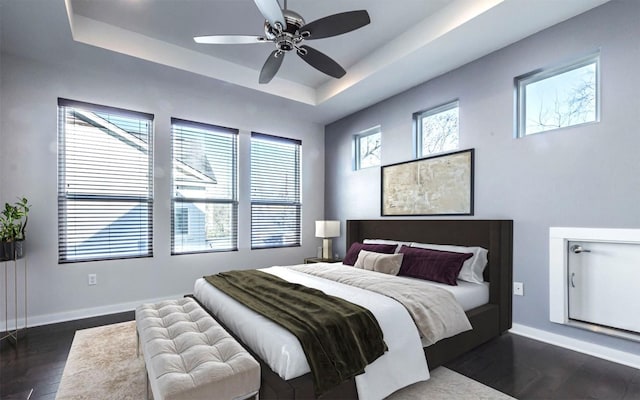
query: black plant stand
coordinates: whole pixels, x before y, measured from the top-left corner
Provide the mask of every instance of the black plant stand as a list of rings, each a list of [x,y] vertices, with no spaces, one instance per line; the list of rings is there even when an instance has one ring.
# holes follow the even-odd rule
[[[5,308],[4,312],[5,318],[5,331],[0,339],[0,341],[6,339],[17,346],[19,337],[24,331],[26,334],[26,329],[28,325],[27,316],[27,259],[24,253],[24,248],[21,248],[21,258],[17,258],[18,254],[14,251],[12,259],[0,261],[4,264],[4,278]],[[20,275],[23,277],[23,296],[24,326],[20,328],[18,324],[20,319],[19,312],[19,297]],[[13,295],[13,324],[12,328],[10,327],[9,308],[9,291],[12,288]],[[23,269],[23,274],[20,274],[20,269]],[[13,275],[10,274],[11,270],[13,270]]]

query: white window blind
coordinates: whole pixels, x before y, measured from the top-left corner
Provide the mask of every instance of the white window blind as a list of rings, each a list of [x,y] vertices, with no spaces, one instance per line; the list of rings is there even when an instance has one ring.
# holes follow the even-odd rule
[[[153,115],[58,98],[58,195],[59,263],[138,257],[149,257],[153,255],[153,234],[152,227],[153,211],[152,138]]]
[[[171,254],[237,250],[237,144],[238,130],[172,118],[172,219]]]
[[[252,133],[251,144],[251,249],[300,246],[301,199],[300,188],[301,141],[257,133]]]

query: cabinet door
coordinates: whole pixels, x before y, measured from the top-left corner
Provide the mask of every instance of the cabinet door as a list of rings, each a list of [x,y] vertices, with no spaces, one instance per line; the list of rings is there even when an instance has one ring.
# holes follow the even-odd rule
[[[569,318],[575,320],[636,332],[640,332],[640,245],[636,244],[593,242],[569,242],[568,268],[569,302]]]

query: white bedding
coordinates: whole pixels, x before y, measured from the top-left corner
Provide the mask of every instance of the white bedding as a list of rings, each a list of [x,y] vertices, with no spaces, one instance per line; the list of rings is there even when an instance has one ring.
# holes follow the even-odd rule
[[[406,279],[414,282],[418,281],[426,285],[430,285],[444,289],[452,293],[458,302],[462,307],[464,311],[468,311],[472,309],[488,303],[490,294],[490,282],[483,282],[482,284],[469,282],[458,279],[457,281],[457,286],[453,286],[445,284],[411,277],[397,276],[400,279]],[[337,265],[342,263],[333,263]]]
[[[419,332],[420,336],[424,339],[423,344],[429,345],[471,329],[473,329],[464,311],[451,292],[432,285],[426,284],[424,280],[407,280],[386,274],[347,266],[340,264],[318,263],[286,267],[296,271],[323,278],[384,295],[401,303],[410,314]]]
[[[319,289],[330,295],[338,296],[369,309],[375,317],[383,331],[389,351],[365,368],[365,374],[356,377],[356,383],[359,399],[363,400],[384,398],[395,391],[410,384],[428,379],[429,375],[427,366],[418,332],[412,319],[406,309],[398,302],[383,295],[280,267],[261,269],[292,282]],[[283,379],[288,380],[310,372],[309,366],[299,343],[295,336],[275,323],[245,307],[211,285],[203,279],[198,279],[195,284],[194,295],[203,304],[261,358]]]
[[[457,286],[453,286],[421,279],[406,277],[397,277],[401,279],[407,279],[413,281],[419,281],[425,284],[430,285],[444,289],[452,293],[458,302],[462,307],[464,311],[468,311],[472,309],[488,303],[489,301],[489,282],[485,282],[481,284],[457,280]]]
[[[452,293],[458,302],[462,307],[464,311],[467,311],[477,307],[489,303],[489,282],[485,282],[481,284],[457,280],[457,286],[453,286],[445,284],[430,281],[422,280],[426,284],[442,288]],[[420,338],[424,348],[429,345],[428,341],[424,338]],[[398,277],[404,279],[416,280],[418,278]]]

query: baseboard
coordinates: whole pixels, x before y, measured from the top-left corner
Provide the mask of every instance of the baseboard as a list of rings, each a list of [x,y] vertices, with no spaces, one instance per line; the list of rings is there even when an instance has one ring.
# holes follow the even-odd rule
[[[622,351],[572,338],[519,324],[513,323],[509,332],[518,335],[526,337],[554,345],[607,360],[638,369],[640,369],[640,356]]]
[[[182,293],[174,296],[142,300],[130,302],[76,310],[60,313],[50,314],[35,316],[28,316],[28,327],[32,327],[64,322],[81,319],[117,313],[135,310],[140,304],[147,303],[153,303],[165,300],[179,298],[183,297]],[[24,327],[24,319],[22,318],[18,323],[20,329]]]

